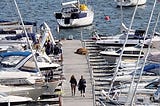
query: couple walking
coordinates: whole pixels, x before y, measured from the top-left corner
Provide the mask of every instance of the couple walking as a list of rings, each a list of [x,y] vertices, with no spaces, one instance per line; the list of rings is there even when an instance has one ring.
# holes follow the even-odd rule
[[[81,96],[85,97],[85,91],[86,85],[86,81],[83,77],[83,75],[81,75],[81,77],[78,83],[78,90],[80,91],[81,95]],[[74,76],[73,74],[70,79],[71,86],[71,90],[72,96],[74,95],[75,96],[76,89],[77,83],[77,81],[75,77]]]

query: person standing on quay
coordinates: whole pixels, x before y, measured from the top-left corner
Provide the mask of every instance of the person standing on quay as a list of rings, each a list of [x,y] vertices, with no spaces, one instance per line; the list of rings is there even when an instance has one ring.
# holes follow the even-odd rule
[[[70,79],[71,86],[71,90],[72,96],[74,95],[75,96],[76,89],[77,83],[77,81],[75,77],[74,76],[73,74]]]
[[[86,81],[83,77],[83,75],[81,75],[81,79],[80,79],[78,84],[78,88],[81,94],[81,96],[85,97],[85,91],[86,85]]]

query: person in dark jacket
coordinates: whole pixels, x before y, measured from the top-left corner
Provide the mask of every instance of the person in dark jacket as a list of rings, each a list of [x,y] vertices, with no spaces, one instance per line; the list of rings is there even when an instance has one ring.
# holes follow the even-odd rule
[[[77,83],[77,81],[75,77],[74,76],[73,74],[70,79],[71,89],[72,97],[74,95],[75,96],[76,89]]]
[[[81,79],[80,79],[78,84],[78,88],[81,94],[81,96],[85,97],[85,91],[86,85],[86,81],[83,77],[83,75],[81,75]]]

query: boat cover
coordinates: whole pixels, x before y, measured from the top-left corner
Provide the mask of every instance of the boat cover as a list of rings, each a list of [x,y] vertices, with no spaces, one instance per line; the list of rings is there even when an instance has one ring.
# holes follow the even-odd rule
[[[151,70],[160,68],[160,64],[155,63],[151,63],[145,66],[143,71],[148,72],[154,72]]]
[[[14,36],[6,36],[5,38],[8,40],[17,40],[23,38],[21,37],[26,37],[25,33],[21,33],[23,34],[18,34]],[[28,37],[31,39],[32,39],[33,42],[36,42],[36,34],[34,33],[27,33]]]
[[[0,57],[15,56],[25,56],[26,57],[30,55],[32,53],[28,51],[21,52],[23,51],[14,51],[12,52],[5,52],[0,54]]]

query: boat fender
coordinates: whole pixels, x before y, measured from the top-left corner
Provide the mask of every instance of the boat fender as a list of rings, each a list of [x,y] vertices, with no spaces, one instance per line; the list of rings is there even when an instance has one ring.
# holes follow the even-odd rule
[[[88,7],[84,4],[80,4],[80,10],[83,11],[87,11],[88,9]]]

